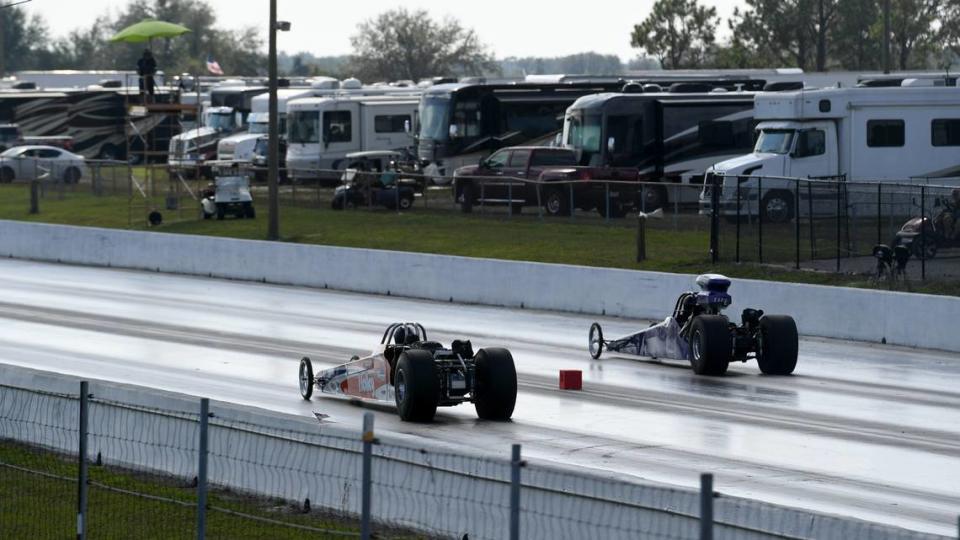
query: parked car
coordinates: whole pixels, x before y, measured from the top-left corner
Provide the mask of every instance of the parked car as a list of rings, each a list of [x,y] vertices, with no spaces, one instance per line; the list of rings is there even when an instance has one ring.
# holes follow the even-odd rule
[[[527,146],[515,146],[501,149],[481,161],[476,165],[460,167],[454,172],[453,187],[453,196],[463,212],[470,213],[475,204],[496,205],[512,204],[515,214],[524,206],[544,205],[551,214],[560,212],[550,212],[551,196],[553,192],[562,190],[559,185],[551,189],[537,188],[537,184],[526,180],[538,180],[541,174],[549,169],[577,166],[577,157],[573,150],[562,148]]]
[[[84,175],[85,166],[83,157],[65,150],[51,146],[32,145],[15,147],[0,153],[0,182],[7,183],[17,180],[47,179],[57,181],[61,180],[66,183],[78,183]]]

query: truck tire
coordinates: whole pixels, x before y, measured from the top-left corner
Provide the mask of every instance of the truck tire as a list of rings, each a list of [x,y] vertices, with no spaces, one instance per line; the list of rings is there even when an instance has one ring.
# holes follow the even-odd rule
[[[12,183],[15,178],[15,174],[13,169],[9,167],[3,167],[0,171],[0,183]]]
[[[794,198],[792,194],[783,190],[772,190],[761,199],[760,218],[766,223],[773,223],[778,224],[790,222],[794,217]]]
[[[422,350],[407,350],[401,354],[396,364],[397,368],[394,379],[395,385],[395,399],[399,414],[402,420],[416,422],[429,422],[434,418],[439,400],[439,386],[434,359],[430,352]]]
[[[499,348],[480,349],[474,358],[475,366],[475,376],[473,398],[478,418],[489,420],[509,420],[515,408],[517,392],[517,382],[515,366],[511,353],[507,349]]]
[[[462,213],[471,213],[474,203],[473,186],[471,182],[467,181],[462,185],[458,199],[459,206]]]
[[[307,357],[303,357],[300,362],[298,373],[299,379],[299,387],[301,395],[304,400],[309,400],[311,399],[314,387],[314,374],[311,360]]]
[[[569,196],[566,189],[562,187],[553,187],[546,190],[544,194],[544,209],[549,216],[569,216],[571,211]]]
[[[690,360],[694,372],[699,375],[722,375],[726,372],[732,356],[732,341],[727,318],[720,315],[699,315],[693,321],[690,332]]]
[[[796,324],[793,318],[785,315],[764,315],[759,322],[759,340],[757,354],[758,365],[762,373],[770,375],[787,375],[792,374],[797,364],[798,350],[798,334]]]

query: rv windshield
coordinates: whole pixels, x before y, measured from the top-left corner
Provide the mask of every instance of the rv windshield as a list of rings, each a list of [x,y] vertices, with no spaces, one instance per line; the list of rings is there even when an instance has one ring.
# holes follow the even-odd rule
[[[311,143],[316,144],[320,142],[319,120],[320,116],[318,111],[295,111],[289,113],[287,121],[288,125],[288,139],[290,143],[295,143],[306,144]]]
[[[576,114],[574,115],[569,115],[566,120],[566,134],[565,145],[570,148],[591,154],[600,152],[601,148],[601,115],[588,115]]]
[[[447,138],[448,134],[447,121],[449,114],[451,99],[449,95],[443,96],[438,96],[431,95],[423,98],[420,104],[419,113],[420,132],[419,136],[424,139],[443,140]]]
[[[790,129],[765,129],[761,131],[754,150],[755,153],[762,153],[785,154],[789,153],[791,149],[795,131]]]
[[[208,118],[209,127],[216,129],[227,131],[232,131],[235,127],[235,118],[233,113],[211,113]]]

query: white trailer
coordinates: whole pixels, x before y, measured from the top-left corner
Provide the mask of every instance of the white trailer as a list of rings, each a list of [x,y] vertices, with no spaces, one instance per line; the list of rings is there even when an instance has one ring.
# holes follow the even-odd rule
[[[760,94],[755,97],[754,110],[758,139],[752,153],[715,164],[707,173],[724,177],[720,197],[720,213],[729,216],[738,213],[737,198],[739,192],[741,215],[755,215],[759,206],[760,217],[775,223],[792,220],[795,213],[795,182],[770,177],[842,179],[847,182],[924,182],[943,185],[955,184],[960,176],[960,88],[943,86],[914,87],[905,83],[904,87],[870,88],[840,88]],[[701,196],[701,208],[706,212],[710,205],[709,177]],[[800,212],[808,211],[805,201]]]
[[[383,150],[398,150],[413,145],[413,140],[409,132],[419,103],[419,96],[413,94],[405,96],[356,96],[298,99],[288,103],[288,122],[286,163],[290,176],[295,179],[338,178],[337,174],[321,174],[322,170],[341,170],[346,166],[345,158],[347,154],[360,151]]]

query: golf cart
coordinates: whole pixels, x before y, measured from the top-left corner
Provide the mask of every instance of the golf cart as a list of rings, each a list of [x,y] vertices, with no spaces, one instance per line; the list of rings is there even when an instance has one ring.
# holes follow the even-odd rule
[[[251,172],[247,169],[241,167],[242,162],[234,161],[208,161],[215,180],[201,192],[201,207],[203,219],[210,219],[215,216],[218,220],[222,220],[227,215],[232,215],[239,218],[255,218],[255,211],[250,190],[250,180]]]
[[[391,209],[407,210],[412,207],[415,197],[415,192],[420,189],[420,181],[415,178],[404,178],[405,172],[399,164],[404,154],[396,151],[366,151],[346,154],[347,166],[341,176],[341,185],[336,188],[331,206],[336,210],[348,209],[360,206],[381,206]]]

